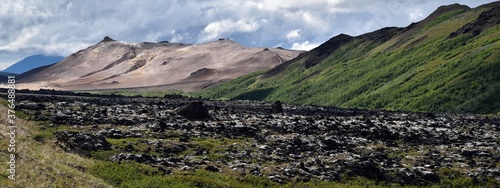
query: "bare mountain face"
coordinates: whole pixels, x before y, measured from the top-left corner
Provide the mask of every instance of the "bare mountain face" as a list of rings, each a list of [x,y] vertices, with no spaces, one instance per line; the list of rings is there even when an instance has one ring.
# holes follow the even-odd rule
[[[155,89],[175,89],[187,91],[199,90],[215,83],[230,80],[255,71],[272,68],[299,55],[301,51],[286,50],[278,48],[253,48],[242,46],[230,40],[222,39],[212,42],[202,44],[190,45],[179,43],[170,43],[166,42],[154,43],[145,42],[139,43],[124,43],[105,37],[101,42],[71,55],[58,63],[34,74],[25,76],[20,82],[19,87],[33,89],[46,88],[66,90],[87,90],[132,88]]]

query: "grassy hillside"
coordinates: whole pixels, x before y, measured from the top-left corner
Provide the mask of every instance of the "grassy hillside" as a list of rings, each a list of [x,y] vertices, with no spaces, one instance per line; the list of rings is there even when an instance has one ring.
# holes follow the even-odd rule
[[[38,124],[21,119],[17,119],[15,124],[18,128],[16,130],[16,180],[8,179],[9,171],[7,171],[8,165],[2,165],[3,169],[0,175],[0,187],[10,188],[11,187],[92,187],[99,188],[112,187],[103,180],[90,175],[86,170],[97,164],[95,161],[78,155],[64,152],[63,150],[56,146],[54,136],[46,130],[42,130]],[[7,117],[7,102],[3,97],[0,101],[0,130],[1,134],[0,161],[3,164],[7,164],[10,154],[8,150],[9,140],[10,135],[7,135],[11,131],[7,127],[8,118]],[[17,117],[22,117],[26,115],[17,113]]]
[[[311,51],[266,72],[254,73],[208,89],[194,95],[219,99],[252,99],[273,101],[277,100],[293,103],[394,110],[449,112],[472,113],[500,113],[500,42],[500,26],[498,22],[500,3],[497,2],[472,9],[463,6],[453,5],[442,7],[422,21],[404,28],[385,28],[381,30],[355,37],[340,35]]]

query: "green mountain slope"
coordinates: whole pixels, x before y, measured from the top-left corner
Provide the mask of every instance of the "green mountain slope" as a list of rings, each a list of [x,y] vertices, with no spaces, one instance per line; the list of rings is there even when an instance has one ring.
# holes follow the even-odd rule
[[[466,6],[456,4],[440,7],[426,19],[403,28],[386,28],[370,33],[354,37],[342,34],[335,37],[318,47],[269,71],[250,74],[237,79],[205,90],[196,94],[204,97],[226,99],[280,100],[289,103],[324,105],[378,109],[445,112],[476,113],[496,113],[500,111],[500,2],[495,2],[472,9]]]

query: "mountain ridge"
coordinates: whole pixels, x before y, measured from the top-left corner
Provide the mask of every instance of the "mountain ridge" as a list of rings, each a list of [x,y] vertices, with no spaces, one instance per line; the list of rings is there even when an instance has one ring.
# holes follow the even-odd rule
[[[24,58],[18,62],[15,63],[4,70],[1,72],[6,72],[18,74],[21,74],[28,71],[39,67],[57,63],[58,62],[64,58],[61,56],[54,56],[39,54],[35,54],[37,55],[32,55],[25,58]]]
[[[495,87],[500,80],[499,75],[492,70],[498,70],[500,58],[497,54],[500,49],[500,27],[496,19],[500,16],[497,10],[500,4],[496,2],[470,9],[466,6],[455,4],[440,7],[426,18],[403,28],[390,27],[354,37],[339,35],[310,51],[305,53],[266,72],[248,75],[195,94],[203,97],[223,99],[249,99],[275,101],[279,100],[289,103],[300,104],[331,105],[345,107],[397,110],[468,113],[496,113],[500,111],[500,99],[493,94],[499,92],[499,87]],[[476,35],[466,32],[458,32],[468,24],[475,28],[479,28],[475,23],[490,23]],[[449,35],[456,32],[457,36],[451,39]],[[348,40],[343,42],[340,38]]]
[[[250,72],[272,68],[277,65],[296,56],[303,52],[291,50],[246,47],[228,39],[220,39],[216,41],[199,44],[189,44],[164,42],[154,43],[150,42],[126,43],[117,41],[107,36],[102,40],[94,45],[70,55],[59,63],[31,75],[24,76],[19,87],[32,88],[49,88],[67,90],[94,90],[128,88],[138,88],[164,86],[169,89],[183,90],[187,91],[200,89],[212,84],[232,79]],[[195,78],[189,75],[204,69],[217,70],[209,75]]]

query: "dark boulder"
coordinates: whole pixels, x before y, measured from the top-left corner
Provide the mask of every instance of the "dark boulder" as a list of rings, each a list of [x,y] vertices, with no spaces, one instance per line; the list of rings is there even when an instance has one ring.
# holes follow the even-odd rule
[[[352,164],[350,167],[351,172],[355,175],[364,177],[373,180],[381,181],[385,180],[382,170],[373,162],[371,161],[362,161]]]
[[[184,107],[177,111],[177,114],[182,116],[190,120],[206,120],[210,118],[210,115],[207,108],[204,106],[203,102],[199,101],[195,101],[197,102],[192,102],[192,103]]]
[[[271,113],[283,113],[284,111],[282,105],[280,101],[276,101],[271,107]]]
[[[218,168],[211,165],[208,166],[207,167],[206,165],[205,170],[212,172],[220,172],[220,170]]]

